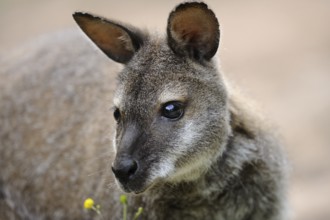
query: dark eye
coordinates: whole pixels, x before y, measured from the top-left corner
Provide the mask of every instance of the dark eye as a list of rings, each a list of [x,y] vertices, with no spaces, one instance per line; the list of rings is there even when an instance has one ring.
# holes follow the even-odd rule
[[[162,116],[172,120],[176,119],[180,119],[183,115],[184,111],[184,104],[180,102],[176,101],[172,101],[174,102],[169,102],[163,105],[162,109],[161,110],[161,114]]]
[[[120,120],[121,116],[121,114],[118,108],[117,107],[114,111],[113,115],[116,121],[118,122]]]

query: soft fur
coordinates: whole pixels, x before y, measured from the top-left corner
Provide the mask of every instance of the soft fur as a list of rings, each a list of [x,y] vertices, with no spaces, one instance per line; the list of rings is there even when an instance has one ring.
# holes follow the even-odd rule
[[[97,219],[102,217],[83,210],[82,205],[84,198],[91,197],[102,206],[103,219],[121,219],[122,211],[118,199],[121,192],[115,182],[129,195],[129,218],[140,206],[145,209],[140,219],[157,220],[167,219],[180,220],[207,219],[230,220],[281,220],[286,218],[286,198],[285,194],[286,162],[274,132],[225,81],[212,57],[218,47],[220,34],[218,20],[205,3],[182,3],[170,14],[166,36],[162,37],[102,18],[78,12],[73,16],[82,29],[103,52],[113,60],[124,64],[123,69],[97,51],[77,31],[68,31],[45,37],[10,54],[1,60],[0,87],[0,219]],[[159,113],[165,102],[178,101],[185,103],[183,118],[172,121],[168,120]],[[133,158],[138,164],[136,171],[127,179],[114,179],[111,169],[120,169],[127,158]],[[121,119],[117,123],[112,119],[113,109],[120,109]],[[192,15],[197,18],[191,22]]]

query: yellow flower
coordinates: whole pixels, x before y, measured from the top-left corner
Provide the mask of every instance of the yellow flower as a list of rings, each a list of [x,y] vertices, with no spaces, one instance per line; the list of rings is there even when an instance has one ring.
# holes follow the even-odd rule
[[[87,198],[84,202],[84,208],[87,209],[92,209],[92,208],[94,205],[94,200],[90,198]]]
[[[127,202],[127,196],[123,194],[121,195],[120,196],[120,201],[122,204],[126,204]]]

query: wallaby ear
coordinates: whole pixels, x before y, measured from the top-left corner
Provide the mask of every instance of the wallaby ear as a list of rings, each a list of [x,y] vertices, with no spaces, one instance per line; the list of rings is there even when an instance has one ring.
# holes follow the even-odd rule
[[[187,2],[177,6],[175,10],[170,13],[168,20],[167,33],[168,43],[171,49],[177,54],[199,60],[210,60],[215,54],[218,48],[220,35],[218,20],[213,12],[208,7],[205,3],[193,2]]]
[[[74,19],[82,30],[107,56],[117,62],[122,63],[127,63],[133,56],[143,43],[143,38],[138,31],[134,31],[117,23],[108,20],[104,18],[95,16],[87,13],[76,12],[72,15]]]

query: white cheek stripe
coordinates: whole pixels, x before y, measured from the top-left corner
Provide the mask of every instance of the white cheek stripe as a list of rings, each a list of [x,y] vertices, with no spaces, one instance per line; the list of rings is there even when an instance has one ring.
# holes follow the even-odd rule
[[[113,148],[115,155],[117,152],[116,139],[116,133],[115,131],[112,139],[112,142]]]
[[[204,167],[207,162],[203,157],[193,163],[186,166],[180,170],[175,170],[175,164],[181,155],[183,155],[191,148],[194,143],[200,139],[203,133],[202,132],[205,126],[199,126],[194,123],[194,121],[188,121],[185,126],[181,129],[179,139],[176,143],[177,143],[172,152],[168,153],[167,158],[165,158],[160,162],[158,167],[155,168],[152,172],[151,179],[153,180],[159,178],[163,178],[172,176],[171,179],[184,178],[191,174],[192,171],[197,170],[201,167]]]
[[[177,148],[180,149],[181,152],[184,153],[202,136],[202,131],[204,127],[205,126],[199,126],[194,123],[194,121],[191,121],[187,122],[180,133],[181,133],[181,139],[178,143],[178,144]]]
[[[176,158],[166,158],[166,159],[160,162],[159,167],[156,169],[152,171],[151,179],[164,178],[165,178],[171,173],[174,171],[174,165],[175,161],[173,160]]]

